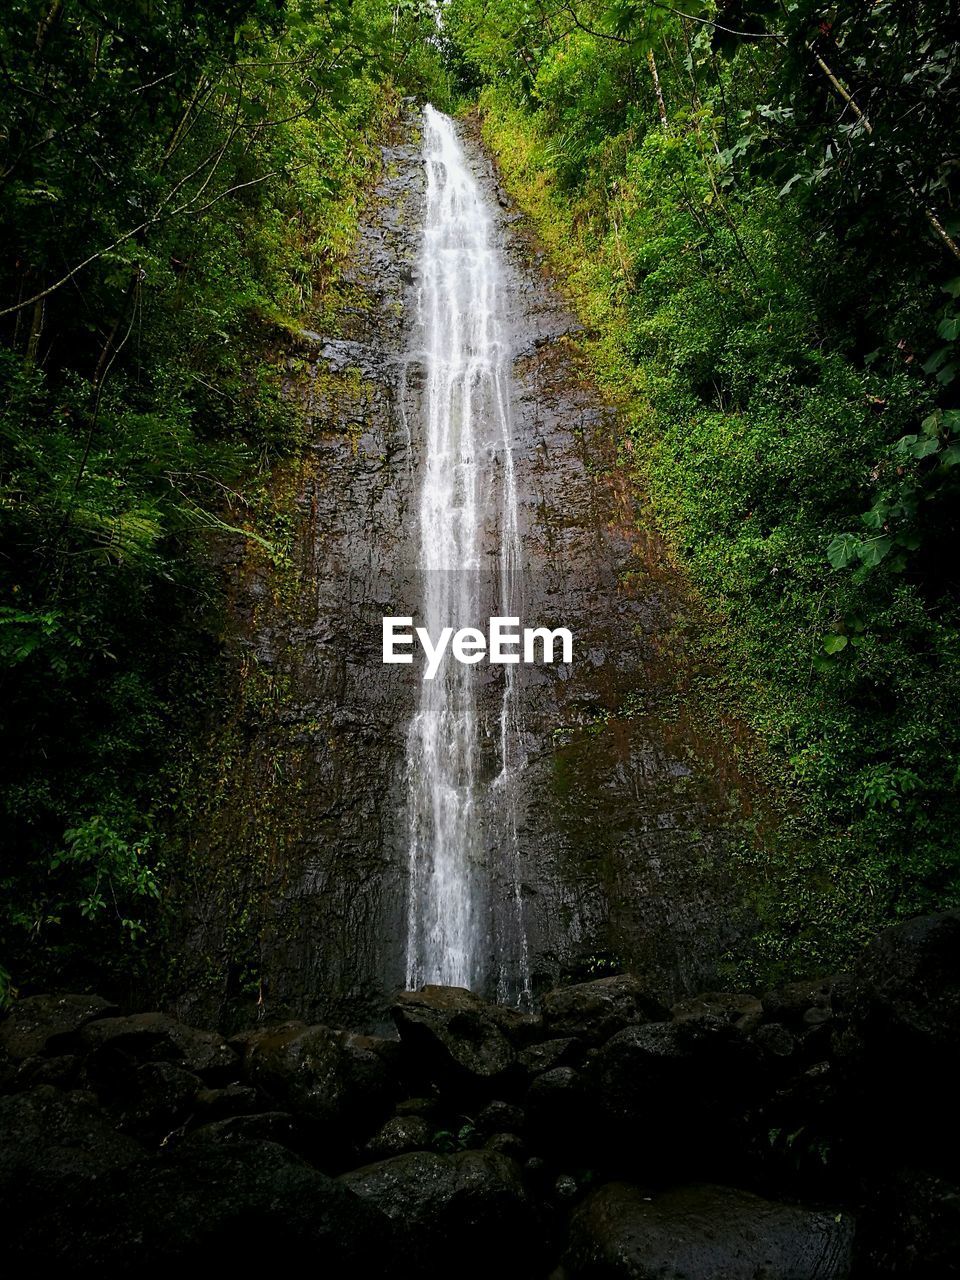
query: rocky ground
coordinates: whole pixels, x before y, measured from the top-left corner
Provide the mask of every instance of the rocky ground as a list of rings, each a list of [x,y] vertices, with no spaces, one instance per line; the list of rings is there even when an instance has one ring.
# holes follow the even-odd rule
[[[946,1277],[960,1272],[960,1172],[956,1147],[960,1045],[960,912],[910,920],[875,939],[853,972],[764,993],[707,993],[667,1008],[642,977],[624,974],[552,991],[534,1015],[490,1004],[463,990],[432,987],[398,995],[393,1011],[398,1037],[373,1037],[299,1022],[259,1025],[230,1038],[184,1025],[161,1012],[123,1014],[104,998],[83,994],[33,995],[14,1005],[0,1026],[0,1230],[13,1275],[46,1263],[74,1273],[149,1274],[188,1262],[243,1268],[303,1260],[320,1276],[510,1277],[597,1280],[661,1278],[805,1280],[851,1276]]]

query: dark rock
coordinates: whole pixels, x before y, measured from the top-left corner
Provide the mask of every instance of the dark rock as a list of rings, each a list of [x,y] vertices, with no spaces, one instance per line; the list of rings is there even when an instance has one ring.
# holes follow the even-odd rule
[[[521,1067],[530,1075],[535,1075],[561,1065],[567,1065],[577,1058],[582,1047],[582,1042],[574,1038],[566,1037],[547,1040],[530,1046],[521,1052],[518,1060]]]
[[[111,1055],[119,1054],[142,1061],[177,1061],[210,1083],[225,1083],[238,1069],[237,1059],[224,1038],[217,1033],[187,1026],[159,1012],[149,1012],[124,1017],[100,1019],[85,1026],[80,1033],[80,1043],[89,1053],[107,1061]]]
[[[503,1132],[490,1135],[484,1143],[484,1149],[502,1154],[519,1163],[523,1162],[527,1154],[526,1142],[514,1132]]]
[[[947,1280],[960,1276],[960,1183],[956,1178],[947,1179],[924,1170],[908,1168],[871,1180],[857,1229],[858,1276],[897,1276]]]
[[[793,1035],[781,1023],[769,1023],[759,1027],[752,1038],[754,1044],[765,1058],[771,1060],[786,1060],[793,1056],[796,1051],[797,1043]]]
[[[19,1067],[19,1060],[13,1058],[0,1046],[0,1093],[8,1092],[15,1088]]]
[[[873,1038],[887,1037],[920,1053],[942,1053],[955,1060],[960,1059],[960,911],[951,911],[913,919],[888,929],[871,942],[855,972],[843,1002],[852,1021]]]
[[[763,1018],[763,1005],[757,997],[747,993],[706,992],[679,1002],[672,1007],[671,1014],[674,1020],[680,1020],[709,1015],[729,1022],[745,1035],[758,1028]]]
[[[255,1089],[249,1086],[238,1084],[231,1084],[221,1088],[201,1089],[196,1096],[195,1103],[198,1115],[204,1123],[210,1123],[227,1117],[246,1115],[256,1111],[258,1104],[258,1097]]]
[[[63,1093],[50,1086],[40,1086],[30,1091],[0,1099],[0,1225],[6,1253],[22,1231],[30,1229],[33,1223],[45,1221],[58,1203],[75,1199],[115,1170],[127,1169],[145,1156],[142,1148],[129,1137],[119,1134],[85,1095]]]
[[[367,1145],[365,1153],[370,1160],[375,1161],[386,1159],[412,1151],[429,1149],[434,1135],[434,1127],[420,1115],[394,1115],[378,1132]]]
[[[488,1151],[467,1151],[452,1155],[416,1152],[361,1168],[342,1176],[341,1182],[363,1199],[381,1209],[399,1228],[406,1255],[422,1275],[488,1278],[492,1275],[527,1279],[536,1272],[541,1248],[535,1216],[515,1164],[503,1155]]]
[[[530,1142],[535,1150],[571,1159],[586,1156],[591,1151],[595,1132],[594,1111],[587,1093],[581,1073],[571,1066],[555,1068],[534,1078],[525,1099],[525,1104]]]
[[[515,1065],[517,1056],[509,1034],[519,1031],[524,1015],[487,1002],[466,989],[428,986],[420,992],[400,992],[392,1010],[402,1041],[415,1057],[421,1070],[430,1076],[459,1083],[493,1083],[505,1077]]]
[[[828,1007],[812,1006],[806,1010],[803,1016],[803,1023],[805,1027],[813,1028],[821,1025],[829,1021],[833,1017],[832,1009]]]
[[[412,1097],[400,1101],[395,1108],[395,1114],[402,1116],[420,1116],[431,1119],[435,1117],[438,1105],[436,1099],[430,1098]]]
[[[478,1112],[474,1122],[477,1132],[484,1137],[497,1132],[522,1133],[526,1121],[522,1108],[513,1104],[495,1099],[489,1103]]]
[[[297,1135],[292,1117],[286,1112],[261,1112],[253,1114],[231,1116],[199,1127],[189,1135],[188,1142],[199,1142],[230,1143],[256,1141],[269,1141],[295,1150],[297,1145]]]
[[[569,1280],[725,1280],[840,1280],[849,1275],[852,1264],[853,1223],[846,1215],[771,1202],[749,1193],[721,1186],[693,1186],[654,1195],[628,1184],[610,1183],[593,1193],[574,1214],[564,1268]]]
[[[580,1189],[576,1179],[571,1174],[562,1174],[555,1180],[554,1187],[554,1195],[561,1201],[569,1202],[575,1200],[579,1193]]]
[[[248,1275],[262,1268],[276,1268],[278,1258],[309,1258],[311,1270],[322,1275],[381,1276],[393,1272],[392,1228],[382,1214],[275,1142],[222,1141],[187,1141],[173,1151],[150,1159],[82,1199],[51,1207],[46,1230],[21,1233],[13,1248],[17,1260],[79,1262],[81,1274],[167,1275],[171,1266],[187,1263]]]
[[[682,1021],[627,1027],[602,1046],[584,1074],[597,1115],[602,1122],[598,1139],[616,1160],[635,1150],[642,1154],[650,1173],[671,1166],[679,1171],[689,1166],[701,1171],[714,1169],[715,1163],[727,1158],[743,1108],[755,1080],[754,1055],[749,1045],[729,1023],[711,1017],[691,1018]]]
[[[176,1064],[162,1061],[132,1065],[127,1079],[123,1081],[118,1095],[101,1096],[101,1101],[114,1119],[118,1129],[145,1141],[159,1141],[187,1118],[193,1109],[195,1100],[203,1084],[199,1078]]]
[[[762,1000],[763,1012],[767,1020],[779,1022],[798,1030],[811,1023],[804,1021],[812,1009],[829,1018],[832,1011],[831,997],[836,979],[829,977],[822,979],[803,980],[790,983],[764,993]]]
[[[844,1134],[849,1108],[838,1087],[839,1082],[832,1064],[825,1060],[791,1076],[776,1088],[756,1114],[761,1163],[767,1177],[773,1176],[779,1185],[799,1195],[823,1196],[849,1186],[839,1135]]]
[[[317,1137],[335,1147],[362,1143],[389,1114],[396,1086],[370,1038],[321,1026],[308,1026],[295,1022],[263,1030],[248,1040],[243,1066],[245,1078],[278,1109],[288,1110],[309,1122]]]
[[[0,1047],[13,1059],[24,1059],[48,1050],[51,1041],[58,1037],[71,1035],[92,1020],[110,1016],[116,1012],[116,1005],[96,995],[64,994],[30,996],[16,1002],[0,1024]]]
[[[960,1129],[960,1093],[955,1085],[960,1075],[960,912],[953,911],[914,919],[885,931],[870,944],[841,1000],[846,1026],[831,1042],[845,1077],[847,1107],[865,1163],[894,1160],[950,1174],[955,1162],[953,1133]]]
[[[550,991],[543,998],[543,1020],[549,1037],[575,1036],[597,1045],[628,1025],[659,1021],[668,1017],[668,1011],[644,980],[627,973]]]
[[[39,1085],[47,1084],[62,1089],[70,1089],[79,1082],[81,1071],[81,1061],[77,1055],[65,1054],[52,1057],[37,1056],[23,1060],[11,1085],[17,1090],[29,1089]]]

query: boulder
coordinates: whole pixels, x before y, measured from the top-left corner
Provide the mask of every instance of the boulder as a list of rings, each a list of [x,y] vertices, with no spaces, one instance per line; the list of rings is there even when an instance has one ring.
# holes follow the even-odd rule
[[[421,1116],[427,1119],[434,1119],[438,1110],[438,1102],[436,1098],[416,1097],[409,1097],[398,1102],[395,1108],[395,1114],[405,1116]]]
[[[267,1141],[293,1149],[297,1149],[297,1136],[292,1117],[286,1112],[260,1112],[253,1114],[231,1116],[203,1125],[192,1132],[186,1141],[191,1142],[233,1143],[255,1141]]]
[[[732,1280],[841,1280],[851,1274],[854,1224],[847,1215],[772,1202],[749,1193],[722,1186],[692,1186],[655,1194],[625,1183],[608,1183],[589,1196],[573,1215],[564,1267],[568,1280]]]
[[[17,1091],[32,1088],[45,1083],[67,1091],[81,1084],[81,1060],[76,1054],[61,1054],[52,1056],[37,1055],[23,1060],[9,1084],[9,1091]]]
[[[535,1076],[525,1097],[525,1105],[530,1144],[533,1150],[565,1159],[592,1158],[596,1133],[595,1107],[588,1095],[581,1072],[570,1066],[561,1066]]]
[[[845,1080],[845,1108],[866,1168],[878,1159],[933,1168],[950,1168],[955,1144],[950,1135],[960,1127],[960,1097],[956,1085],[960,1070],[960,912],[952,911],[914,919],[886,930],[869,945],[841,1002],[845,1025],[841,1033],[833,1037],[832,1049]]]
[[[546,1040],[529,1046],[520,1053],[518,1061],[522,1069],[532,1076],[559,1066],[574,1063],[580,1055],[584,1044],[579,1040],[570,1036]]]
[[[60,995],[35,995],[17,1001],[0,1023],[0,1048],[12,1059],[21,1060],[47,1051],[58,1037],[69,1037],[93,1020],[110,1016],[116,1012],[116,1005],[97,995],[64,994]]]
[[[64,1263],[72,1274],[109,1275],[169,1275],[171,1267],[201,1266],[245,1276],[277,1265],[280,1259],[308,1260],[311,1272],[320,1275],[384,1276],[395,1271],[391,1224],[376,1208],[352,1195],[348,1190],[275,1142],[238,1140],[234,1142],[192,1140],[135,1166],[126,1177],[115,1177],[82,1198],[49,1206],[46,1228],[21,1232],[14,1238],[12,1253],[19,1263]]]
[[[511,1159],[492,1151],[467,1151],[451,1155],[415,1152],[360,1168],[342,1176],[340,1181],[362,1199],[378,1207],[396,1224],[409,1268],[417,1275],[443,1277],[455,1276],[489,1280],[490,1274],[526,1280],[537,1273],[542,1247],[534,1209],[529,1202],[517,1167]]]
[[[210,1123],[227,1117],[246,1115],[256,1111],[259,1104],[257,1092],[253,1087],[236,1083],[219,1088],[204,1088],[199,1091],[195,1100],[196,1112],[202,1123]]]
[[[514,1132],[493,1133],[484,1141],[484,1149],[495,1152],[509,1157],[520,1164],[526,1159],[527,1151],[526,1142]]]
[[[101,1019],[85,1026],[80,1033],[80,1044],[87,1053],[105,1063],[119,1055],[143,1061],[174,1060],[210,1083],[224,1083],[239,1070],[237,1057],[224,1038],[217,1033],[187,1026],[157,1011],[122,1017]]]
[[[309,1125],[315,1139],[328,1146],[331,1159],[336,1160],[338,1149],[361,1145],[389,1114],[395,1094],[395,1083],[371,1038],[325,1027],[294,1022],[264,1029],[247,1040],[243,1069],[244,1077],[276,1109],[289,1111]]]
[[[403,1044],[409,1051],[422,1075],[458,1085],[494,1084],[511,1074],[516,1062],[516,1053],[512,1037],[525,1035],[525,1015],[487,1002],[466,989],[428,986],[417,992],[403,992],[398,995],[392,1011]]]
[[[700,1173],[712,1169],[721,1156],[728,1158],[734,1135],[755,1080],[755,1056],[747,1041],[727,1022],[709,1017],[690,1018],[676,1022],[651,1023],[624,1028],[599,1049],[584,1073],[589,1094],[600,1122],[596,1139],[617,1162],[637,1151],[651,1175],[668,1167],[697,1169]]]
[[[759,1052],[763,1061],[774,1064],[785,1062],[793,1057],[797,1049],[797,1043],[792,1033],[782,1024],[774,1022],[765,1024],[758,1029],[751,1039]]]
[[[177,1064],[161,1061],[132,1065],[129,1076],[118,1091],[100,1098],[119,1129],[146,1142],[159,1142],[191,1114],[202,1083],[198,1077]]]
[[[395,1115],[377,1132],[367,1145],[365,1153],[371,1161],[386,1159],[412,1151],[430,1149],[434,1134],[434,1126],[420,1115]]]
[[[759,1027],[764,1015],[763,1005],[760,999],[748,993],[707,992],[683,1000],[674,1005],[671,1011],[672,1018],[677,1021],[709,1015],[728,1022],[743,1034],[749,1034]]]
[[[525,1123],[525,1116],[522,1108],[514,1104],[500,1100],[493,1100],[484,1106],[477,1114],[474,1121],[475,1129],[480,1136],[486,1137],[494,1133],[506,1132],[511,1133],[522,1133]]]
[[[800,1030],[828,1019],[832,1013],[832,996],[835,984],[840,979],[828,978],[796,981],[765,992],[762,998],[762,1011],[767,1020],[781,1023],[794,1030]]]
[[[843,1008],[861,1033],[877,1042],[907,1048],[919,1054],[936,1054],[960,1062],[960,911],[955,910],[916,918],[886,930],[869,944],[843,997]]]
[[[903,1168],[872,1178],[858,1225],[858,1273],[867,1276],[904,1276],[946,1280],[960,1276],[960,1182],[956,1176],[949,1178],[917,1168]]]
[[[87,1189],[100,1183],[114,1170],[127,1170],[146,1155],[132,1138],[118,1133],[86,1094],[62,1092],[47,1084],[0,1100],[0,1227],[6,1251],[9,1241],[35,1222],[44,1220],[57,1203],[81,1198]]]
[[[599,1044],[618,1031],[629,1025],[660,1021],[668,1017],[668,1011],[648,984],[640,977],[625,973],[550,991],[543,998],[543,1017],[546,1033],[550,1038],[577,1037],[593,1044]]]

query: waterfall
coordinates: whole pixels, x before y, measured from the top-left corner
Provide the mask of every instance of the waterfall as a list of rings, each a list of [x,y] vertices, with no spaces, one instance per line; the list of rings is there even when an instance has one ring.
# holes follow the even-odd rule
[[[426,106],[423,149],[427,183],[426,209],[420,268],[420,324],[425,377],[422,406],[423,476],[419,501],[419,571],[422,623],[435,638],[444,626],[484,628],[488,613],[519,616],[521,553],[510,410],[510,350],[504,336],[498,256],[490,214],[449,118]],[[409,880],[406,983],[411,987],[432,983],[490,990],[503,998],[521,1000],[529,993],[517,831],[517,784],[524,762],[515,666],[504,665],[496,728],[491,731],[480,697],[481,667],[458,663],[448,656],[434,680],[420,682],[419,703],[408,732]],[[481,765],[492,745],[498,759],[494,771]]]

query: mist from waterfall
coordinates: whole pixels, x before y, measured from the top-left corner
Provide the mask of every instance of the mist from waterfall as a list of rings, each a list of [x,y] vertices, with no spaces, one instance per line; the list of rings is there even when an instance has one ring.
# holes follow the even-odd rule
[[[424,365],[422,482],[419,503],[420,624],[436,637],[444,627],[485,626],[488,614],[520,615],[521,553],[510,412],[510,353],[502,311],[498,253],[491,216],[450,119],[429,106],[425,107],[423,151],[427,182],[425,223],[420,264],[420,335]],[[421,681],[418,707],[408,732],[409,878],[406,982],[412,988],[431,983],[491,990],[501,999],[521,1001],[530,994],[524,931],[517,828],[517,784],[525,762],[515,666],[503,665],[498,724],[488,724],[479,697],[482,668],[446,659],[435,679]],[[498,762],[493,770],[481,763],[492,749]]]

